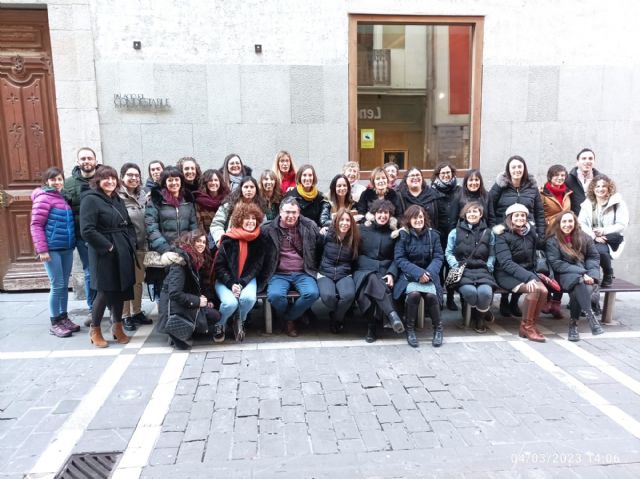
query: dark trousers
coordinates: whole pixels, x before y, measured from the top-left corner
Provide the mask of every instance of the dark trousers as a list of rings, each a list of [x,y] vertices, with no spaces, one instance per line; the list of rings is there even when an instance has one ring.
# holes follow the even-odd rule
[[[333,316],[336,321],[342,322],[347,312],[353,304],[355,297],[355,285],[352,276],[347,276],[335,282],[327,277],[322,277],[318,279],[318,287],[321,299],[326,306],[333,312]]]

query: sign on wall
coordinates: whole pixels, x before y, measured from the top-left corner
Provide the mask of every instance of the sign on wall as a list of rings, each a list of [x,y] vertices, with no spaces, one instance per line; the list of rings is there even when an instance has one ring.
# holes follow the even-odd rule
[[[134,110],[141,111],[151,111],[168,110],[172,107],[170,107],[168,98],[147,98],[142,94],[120,94],[116,93],[114,96],[114,105],[116,109]]]
[[[375,129],[361,129],[361,149],[371,149],[375,148]]]

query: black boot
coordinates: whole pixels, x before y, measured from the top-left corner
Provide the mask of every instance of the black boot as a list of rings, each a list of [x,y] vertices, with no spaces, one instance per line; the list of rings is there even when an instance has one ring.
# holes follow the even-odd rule
[[[471,316],[473,330],[478,333],[486,333],[485,316],[485,312],[478,311],[476,308],[472,308],[472,318]]]
[[[137,328],[135,322],[132,318],[124,318],[123,321],[123,326],[126,331],[136,331]]]
[[[576,342],[580,340],[577,323],[577,319],[571,319],[569,324],[568,337],[568,341]]]
[[[405,328],[407,339],[408,344],[412,347],[418,347],[418,342],[415,331],[415,327],[416,321],[418,314],[418,309],[420,306],[420,301],[406,301],[405,308],[406,328]],[[410,293],[411,296],[417,293]]]
[[[586,317],[589,322],[590,327],[593,335],[599,335],[604,333],[604,330],[603,330],[599,320],[594,315],[593,311],[590,310],[586,312]]]
[[[508,294],[506,293],[501,295],[500,305],[499,310],[502,317],[508,318],[512,316],[510,307],[509,302]]]
[[[447,288],[447,300],[446,304],[448,309],[452,311],[456,311],[458,310],[458,306],[456,304],[454,300],[454,289],[452,288]]]
[[[397,312],[393,311],[392,310],[390,314],[389,312],[388,318],[395,333],[399,334],[404,332],[405,329],[400,317]]]
[[[608,288],[612,286],[613,277],[613,272],[609,273],[605,273],[602,280],[600,284],[601,288]]]
[[[511,299],[509,303],[510,311],[511,309],[511,314],[516,317],[522,317],[523,314],[518,305],[519,297],[520,299],[521,294],[517,293],[518,294],[512,294]]]
[[[375,318],[368,320],[367,328],[367,332],[365,337],[365,341],[368,343],[372,343],[376,341],[377,339]]]
[[[443,341],[443,328],[440,320],[439,322],[433,322],[433,329],[434,329],[432,341],[432,346],[435,347],[439,347],[442,345]]]

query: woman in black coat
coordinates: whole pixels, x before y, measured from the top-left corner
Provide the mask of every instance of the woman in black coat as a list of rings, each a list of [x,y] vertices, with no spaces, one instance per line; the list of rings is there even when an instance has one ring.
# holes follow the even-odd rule
[[[401,273],[394,287],[394,298],[399,299],[402,295],[406,295],[406,321],[407,341],[410,346],[417,347],[418,343],[415,333],[415,326],[421,299],[423,299],[432,321],[433,331],[432,346],[437,347],[442,346],[443,334],[440,313],[443,295],[439,274],[443,263],[444,257],[438,232],[430,227],[429,219],[423,208],[417,205],[412,205],[405,211],[403,219],[403,227],[395,246],[394,257],[398,268]]]
[[[577,324],[581,311],[584,311],[589,322],[593,335],[598,335],[604,332],[592,309],[591,302],[591,295],[594,285],[600,281],[600,263],[599,254],[590,237],[582,231],[577,218],[573,212],[569,211],[558,214],[551,224],[546,246],[547,257],[551,267],[563,290],[569,292],[571,317],[569,326],[568,341],[579,341],[579,336]]]
[[[368,326],[365,338],[366,342],[373,342],[377,340],[376,327],[376,319],[371,308],[374,303],[388,320],[397,334],[404,332],[404,327],[394,305],[392,294],[392,289],[398,272],[394,259],[395,240],[398,235],[398,231],[390,227],[390,220],[394,212],[394,205],[389,200],[377,200],[372,203],[370,212],[373,216],[372,220],[360,227],[360,237],[359,252],[356,269],[353,275],[359,309],[368,319]]]
[[[457,191],[451,205],[451,221],[450,228],[454,229],[457,225],[460,216],[460,212],[466,204],[473,201],[482,204],[484,211],[483,218],[488,226],[492,227],[496,225],[492,204],[489,199],[489,194],[484,185],[484,181],[480,170],[476,169],[469,169],[466,173],[462,181],[462,186]]]
[[[356,206],[359,215],[365,215],[370,211],[372,203],[378,199],[384,199],[390,201],[394,206],[396,218],[400,216],[404,210],[402,206],[397,192],[391,188],[388,176],[383,167],[377,167],[372,170],[370,177],[370,182],[366,190],[362,192],[359,200]]]
[[[495,245],[497,265],[495,272],[495,278],[499,286],[515,293],[526,293],[524,305],[523,319],[520,324],[519,335],[533,341],[544,342],[546,338],[535,328],[541,310],[546,304],[547,289],[541,281],[535,271],[536,259],[536,247],[538,240],[535,228],[528,221],[529,212],[524,205],[516,203],[509,207],[505,213],[505,224],[496,226],[493,231],[496,235],[496,245]]]
[[[214,309],[212,304],[202,292],[200,277],[200,270],[204,263],[204,253],[207,248],[207,238],[203,230],[198,229],[183,234],[174,243],[174,251],[166,254],[172,255],[173,263],[169,268],[163,286],[159,302],[159,331],[168,334],[170,344],[174,344],[177,349],[190,349],[189,339],[194,334],[210,334],[220,317],[219,313]],[[178,316],[180,320],[189,325],[189,332],[185,334],[173,329],[167,323],[172,315]]]
[[[529,221],[534,223],[539,243],[538,247],[542,248],[546,225],[543,204],[534,175],[529,175],[525,160],[521,157],[516,155],[509,158],[505,167],[505,171],[499,174],[494,185],[489,192],[489,196],[495,216],[495,225],[505,222],[506,211],[510,206],[517,203],[525,206],[530,214]],[[522,312],[518,307],[519,294],[513,294],[510,301],[507,294],[503,294],[500,303],[500,314],[505,317],[513,316],[522,317]]]
[[[258,288],[258,276],[263,268],[266,246],[266,242],[260,235],[260,225],[263,220],[264,214],[259,206],[254,203],[245,203],[241,202],[236,204],[230,222],[231,228],[222,237],[215,259],[216,280],[215,285],[216,292],[221,303],[220,308],[221,318],[214,330],[214,342],[222,342],[225,338],[225,328],[229,318],[238,311],[233,327],[236,341],[243,341],[245,335],[243,326],[248,314],[256,303],[256,296]]]
[[[91,289],[98,291],[93,303],[90,333],[90,341],[97,347],[103,348],[108,346],[101,332],[101,322],[105,309],[109,305],[113,324],[111,329],[114,339],[122,345],[130,341],[123,329],[122,316],[124,301],[134,299],[136,233],[123,201],[117,193],[120,185],[116,170],[108,166],[104,166],[97,170],[92,180],[91,189],[83,193],[80,205],[80,226],[83,239],[88,243],[89,263],[91,278]]]
[[[420,169],[416,167],[411,167],[406,172],[403,180],[397,189],[400,200],[402,211],[406,211],[411,205],[417,205],[422,207],[425,211],[429,219],[430,224],[436,225],[439,217],[438,199],[441,195],[436,189],[428,187]]]
[[[449,233],[445,256],[450,268],[456,268],[465,263],[465,268],[461,279],[456,286],[463,301],[471,306],[471,312],[475,331],[481,333],[486,332],[485,321],[492,320],[490,309],[493,297],[493,292],[497,285],[493,276],[493,272],[495,261],[495,239],[491,229],[487,227],[483,217],[484,209],[480,203],[470,202],[463,207],[457,227]]]

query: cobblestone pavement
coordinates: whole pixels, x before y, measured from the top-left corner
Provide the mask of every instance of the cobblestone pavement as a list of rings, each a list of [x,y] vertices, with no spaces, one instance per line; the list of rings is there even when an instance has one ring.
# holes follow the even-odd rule
[[[138,330],[129,345],[97,350],[89,345],[86,328],[71,338],[59,339],[48,335],[46,294],[0,294],[0,478],[53,477],[71,453],[122,451],[114,478],[421,478],[425,477],[470,478],[552,477],[573,478],[640,478],[640,344],[640,294],[621,294],[616,305],[620,326],[607,327],[605,335],[591,338],[586,324],[581,324],[582,342],[566,342],[567,321],[541,320],[548,341],[541,345],[517,338],[517,322],[500,318],[482,335],[457,328],[461,314],[445,311],[445,344],[439,350],[430,347],[430,327],[420,333],[421,347],[413,350],[389,331],[374,345],[363,342],[364,322],[358,317],[339,338],[323,332],[328,327],[321,310],[317,327],[305,329],[295,341],[281,334],[263,335],[258,330],[259,311],[253,312],[254,324],[243,344],[198,342],[190,352],[175,352],[149,325]],[[74,302],[81,323],[83,303]],[[155,305],[145,302],[145,309],[150,312]]]

